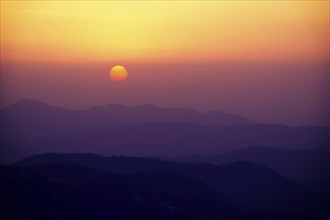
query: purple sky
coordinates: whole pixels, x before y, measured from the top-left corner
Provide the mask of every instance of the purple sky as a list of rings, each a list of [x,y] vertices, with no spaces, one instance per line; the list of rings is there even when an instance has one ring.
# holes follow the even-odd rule
[[[118,103],[130,105],[152,104],[164,107],[190,107],[201,111],[220,110],[230,113],[236,113],[260,122],[281,123],[292,125],[329,125],[329,63],[277,63],[253,62],[247,63],[233,62],[210,64],[206,63],[194,64],[189,63],[183,64],[141,64],[121,63],[77,64],[7,63],[3,62],[1,66],[1,103],[2,107],[25,98],[33,99],[72,109],[82,109],[97,105],[103,105],[109,103]],[[120,83],[112,82],[108,77],[108,72],[111,66],[118,64],[123,65],[128,69],[129,75],[128,80]]]

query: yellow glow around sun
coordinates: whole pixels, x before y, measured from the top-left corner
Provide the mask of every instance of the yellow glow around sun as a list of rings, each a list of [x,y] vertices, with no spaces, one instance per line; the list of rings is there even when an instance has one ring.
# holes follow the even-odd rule
[[[182,62],[236,60],[327,60],[328,56],[329,19],[329,1],[198,1],[65,1],[29,1],[1,1],[1,57],[8,60],[60,62],[112,61],[119,62],[126,61],[135,62]]]
[[[126,80],[128,76],[128,72],[126,68],[122,66],[116,66],[112,67],[109,73],[110,78],[114,81],[117,81],[118,82]]]

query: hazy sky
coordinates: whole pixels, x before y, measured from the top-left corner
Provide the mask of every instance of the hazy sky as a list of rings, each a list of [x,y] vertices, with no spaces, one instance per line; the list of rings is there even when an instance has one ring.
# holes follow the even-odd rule
[[[120,2],[102,1],[98,2],[72,1],[1,1],[1,106],[7,105],[23,98],[31,98],[70,108],[82,108],[113,102],[133,105],[149,103],[164,106],[186,106],[205,111],[212,110],[221,110],[239,114],[260,121],[293,124],[329,124],[329,1],[226,1],[138,2]],[[127,67],[129,74],[128,80],[120,83],[109,81],[108,72],[110,67],[118,64]]]
[[[175,62],[238,60],[323,60],[328,53],[326,44],[329,32],[329,18],[328,1],[211,1],[190,1],[172,2],[168,1],[120,2],[101,1],[97,2],[77,1],[33,1],[1,1],[1,28],[2,36],[1,45],[5,53],[3,58],[12,60],[57,61],[72,62],[125,60],[139,62],[162,62],[166,61]]]

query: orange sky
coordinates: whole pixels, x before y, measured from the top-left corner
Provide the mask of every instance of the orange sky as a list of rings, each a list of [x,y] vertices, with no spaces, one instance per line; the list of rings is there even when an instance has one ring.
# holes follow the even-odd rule
[[[1,1],[1,59],[14,61],[55,62],[91,62],[100,61],[159,62],[200,62],[268,60],[274,61],[323,61],[329,58],[329,1],[212,1],[208,2],[196,1],[168,2],[170,1],[154,2],[149,1],[141,2],[116,2],[106,1],[94,2],[74,1],[70,2],[62,1]]]

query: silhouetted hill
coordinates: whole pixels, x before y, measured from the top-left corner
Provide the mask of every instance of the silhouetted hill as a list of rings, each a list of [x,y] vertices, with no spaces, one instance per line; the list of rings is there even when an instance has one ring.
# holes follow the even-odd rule
[[[189,164],[174,162],[166,162],[155,159],[128,157],[106,157],[90,154],[58,154],[50,153],[26,158],[16,163],[16,165],[26,166],[48,164],[71,163],[93,168],[103,171],[121,173],[142,173],[160,170],[171,172],[179,172],[203,182],[208,186],[216,190],[221,193],[233,198],[243,204],[248,204],[252,207],[256,207],[279,212],[311,215],[326,215],[329,204],[329,197],[309,191],[281,176],[274,171],[264,166],[245,162],[239,162],[218,166],[207,164]]]
[[[16,212],[10,213],[8,209],[1,208],[1,219],[12,219],[16,216],[22,219],[94,219],[98,220],[105,219],[196,219],[196,215],[200,219],[240,219],[249,214],[231,203],[226,197],[196,181],[181,174],[162,171],[146,173],[125,174],[102,173],[95,170],[79,166],[67,164],[51,164],[26,167],[0,167],[2,180],[1,197],[16,199],[15,203],[9,203],[5,206]]]
[[[101,129],[119,126],[120,125],[131,125],[145,123],[187,122],[196,123],[203,125],[225,125],[248,124],[255,124],[255,122],[240,116],[223,112],[214,112],[202,113],[189,108],[161,108],[151,105],[142,105],[133,107],[117,104],[111,104],[104,106],[99,106],[84,110],[77,111],[69,110],[63,108],[51,106],[47,104],[32,100],[26,99],[0,110],[2,128],[5,128],[5,135],[15,138],[22,137],[32,137],[45,136],[59,134],[65,134],[70,132],[94,129]]]
[[[6,135],[1,139],[2,143],[0,158],[1,163],[14,161],[30,155],[51,152],[90,152],[107,155],[120,154],[118,155],[150,156],[157,155],[174,157],[197,154],[195,155],[216,154],[240,148],[259,145],[286,148],[306,149],[321,148],[326,148],[330,145],[329,134],[329,127],[316,127],[306,126],[292,127],[281,125],[262,124],[254,125],[212,126],[206,126],[190,123],[158,123],[156,124],[143,124],[117,127],[108,129],[84,131],[62,135],[34,138],[16,138],[12,139]]]
[[[22,167],[18,166],[0,166],[0,174],[2,178],[1,195],[0,199],[2,203],[0,215],[1,219],[31,219],[35,220],[44,219],[89,219],[101,220],[106,219],[140,219],[151,220],[180,219],[195,220],[199,219],[210,220],[244,220],[248,219],[261,220],[267,219],[272,220],[280,219],[287,220],[293,220],[322,219],[309,216],[294,215],[287,213],[279,213],[256,209],[247,208],[235,204],[225,196],[197,181],[177,172],[157,171],[142,173],[132,173],[128,174],[120,173],[99,172],[93,169],[71,164],[58,163],[56,164],[47,164]]]
[[[209,163],[216,164],[239,161],[246,161],[255,163],[264,164],[290,179],[319,191],[330,193],[330,151],[323,149],[302,150],[296,149],[287,149],[264,147],[251,147],[219,154],[221,155],[197,156],[193,156],[178,158],[178,161],[198,163]]]

